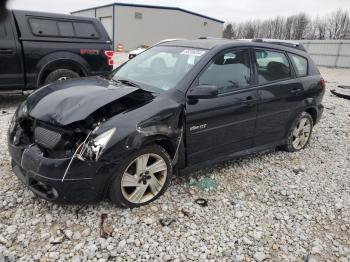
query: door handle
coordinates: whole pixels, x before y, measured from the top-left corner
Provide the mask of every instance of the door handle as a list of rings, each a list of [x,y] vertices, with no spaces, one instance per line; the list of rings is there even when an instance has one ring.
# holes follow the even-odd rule
[[[253,104],[256,100],[253,96],[250,96],[246,97],[243,101],[243,103],[249,105]]]
[[[14,53],[14,49],[12,49],[0,48],[0,54],[13,54]]]
[[[289,92],[294,93],[299,93],[304,89],[300,88],[295,88],[297,87],[294,88]]]

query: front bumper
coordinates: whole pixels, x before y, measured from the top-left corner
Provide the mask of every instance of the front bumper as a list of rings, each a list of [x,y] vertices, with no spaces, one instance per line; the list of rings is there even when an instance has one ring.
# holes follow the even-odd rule
[[[12,159],[12,168],[16,176],[32,191],[40,197],[50,201],[64,203],[77,203],[96,202],[102,200],[106,195],[108,191],[108,185],[116,171],[118,165],[115,163],[88,161],[84,161],[77,158],[74,159],[64,180],[61,181],[71,159],[70,158],[60,159],[52,159],[44,157],[42,152],[38,146],[34,145],[27,147],[19,147],[12,144],[8,143],[9,152]]]

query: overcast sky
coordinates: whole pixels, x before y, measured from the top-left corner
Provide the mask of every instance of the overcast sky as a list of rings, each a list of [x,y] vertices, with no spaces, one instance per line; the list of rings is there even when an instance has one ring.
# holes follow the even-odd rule
[[[350,0],[239,0],[241,1],[233,0],[126,0],[118,2],[129,3],[134,3],[169,6],[174,6],[207,15],[221,20],[237,22],[254,19],[260,19],[278,16],[286,16],[301,12],[305,12],[313,16],[322,16],[339,8],[346,9],[350,9]],[[117,1],[105,0],[8,0],[8,8],[66,13],[77,10],[112,3]]]

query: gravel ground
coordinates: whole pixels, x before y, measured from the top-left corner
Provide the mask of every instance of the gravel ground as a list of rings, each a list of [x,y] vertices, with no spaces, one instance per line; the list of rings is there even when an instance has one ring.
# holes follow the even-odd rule
[[[350,261],[350,101],[335,97],[328,90],[324,99],[325,110],[322,121],[315,127],[310,146],[298,153],[274,152],[264,153],[201,170],[189,177],[176,178],[167,192],[154,203],[138,209],[128,210],[116,209],[108,200],[95,205],[57,205],[37,198],[16,179],[10,168],[6,144],[6,130],[16,104],[24,98],[20,96],[0,96],[0,103],[0,236],[0,261],[88,261],[203,261],[207,260],[218,261]],[[321,69],[329,89],[339,84],[350,84],[350,70]],[[113,229],[112,236],[105,239],[100,237],[99,228],[101,214],[108,214],[106,225]],[[198,198],[208,199],[208,207],[202,207],[194,202]],[[174,219],[173,223],[168,226],[161,226],[159,218]]]

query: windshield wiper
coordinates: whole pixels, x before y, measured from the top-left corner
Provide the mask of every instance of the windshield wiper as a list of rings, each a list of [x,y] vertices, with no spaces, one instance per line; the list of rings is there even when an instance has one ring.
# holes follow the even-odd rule
[[[131,80],[121,79],[114,79],[112,78],[113,81],[117,83],[120,83],[126,85],[140,88],[140,86],[134,82],[130,81]]]
[[[137,84],[139,83],[135,83],[135,82],[128,79],[118,78],[111,78],[111,79],[117,86],[124,85],[135,87],[148,92],[155,93],[159,93],[159,91],[157,90],[155,90],[155,88],[151,86],[149,86],[143,83]]]

